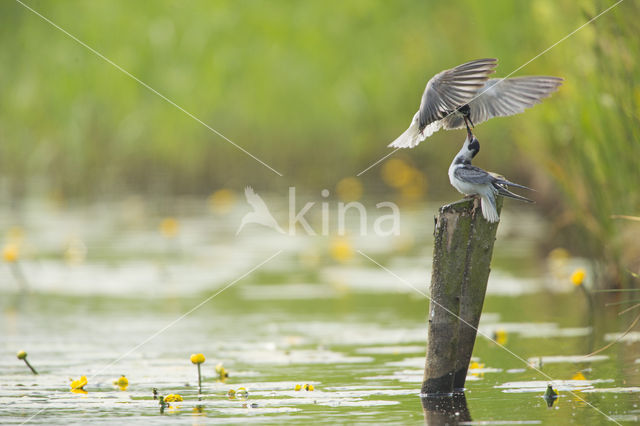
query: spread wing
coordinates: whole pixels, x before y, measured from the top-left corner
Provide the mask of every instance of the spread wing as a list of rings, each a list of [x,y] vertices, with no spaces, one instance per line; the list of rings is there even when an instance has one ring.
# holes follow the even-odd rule
[[[252,207],[256,213],[261,214],[266,213],[270,215],[269,211],[266,205],[260,196],[255,193],[252,187],[249,186],[245,188],[245,196],[248,202]]]
[[[419,113],[419,128],[424,129],[428,124],[441,119],[456,109],[468,103],[485,84],[489,76],[497,65],[497,59],[488,58],[475,60],[441,72],[429,80],[422,97]]]
[[[477,167],[470,165],[465,165],[454,170],[454,176],[460,180],[466,182],[476,184],[487,184],[492,182],[493,177],[487,172]]]
[[[477,98],[473,99],[469,104],[471,112],[471,121],[475,125],[494,117],[503,116],[509,116],[521,113],[539,103],[556,91],[563,82],[563,78],[547,76],[527,76],[504,79],[489,79],[482,89],[478,91]],[[445,127],[450,129],[464,127],[464,120],[458,116],[452,115],[446,118]]]

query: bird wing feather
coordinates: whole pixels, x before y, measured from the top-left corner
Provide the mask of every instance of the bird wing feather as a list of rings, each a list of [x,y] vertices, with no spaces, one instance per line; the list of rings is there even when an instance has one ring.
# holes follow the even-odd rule
[[[491,172],[487,172],[495,179],[494,182],[500,185],[507,186],[512,186],[536,192],[535,191],[534,189],[533,189],[520,184],[515,183],[510,181],[503,176],[497,173]]]
[[[478,124],[497,116],[509,116],[521,113],[537,104],[558,90],[563,81],[563,78],[548,76],[526,76],[503,79],[495,78],[487,80],[483,88],[477,92],[477,97],[469,102],[471,113],[470,118],[474,125]],[[459,115],[451,115],[445,120],[444,127],[448,129],[460,128],[464,126],[464,120]]]
[[[424,129],[428,124],[442,119],[456,109],[468,103],[480,89],[484,87],[489,75],[493,73],[497,63],[497,59],[487,58],[468,62],[451,69],[440,72],[430,79],[427,84],[421,100],[419,115],[419,128]]]
[[[464,165],[459,167],[454,170],[454,176],[462,181],[475,184],[489,184],[492,180],[492,176],[487,172],[477,167],[470,165]]]
[[[499,185],[494,185],[494,188],[496,188],[499,195],[510,198],[530,203],[534,203],[534,201],[527,198],[514,193],[508,190],[505,186]]]

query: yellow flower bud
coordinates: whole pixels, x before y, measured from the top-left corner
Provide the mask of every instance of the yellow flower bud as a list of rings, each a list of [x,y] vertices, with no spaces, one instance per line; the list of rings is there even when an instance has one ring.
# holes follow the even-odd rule
[[[582,285],[586,276],[586,272],[584,269],[580,268],[575,270],[571,276],[571,281],[575,286],[579,286]]]
[[[22,360],[26,359],[27,355],[27,353],[23,350],[22,350],[17,353],[17,358],[21,360]]]
[[[296,384],[294,390],[296,391],[300,391],[302,388],[303,387],[299,384]]]
[[[193,364],[201,364],[205,362],[205,356],[201,353],[197,353],[199,354],[192,354],[190,357],[190,359]]]

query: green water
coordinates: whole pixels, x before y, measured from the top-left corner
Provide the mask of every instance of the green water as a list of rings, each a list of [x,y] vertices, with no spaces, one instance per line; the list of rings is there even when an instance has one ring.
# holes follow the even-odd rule
[[[197,209],[181,213],[179,236],[168,241],[157,232],[158,217],[137,221],[117,209],[75,212],[50,212],[46,219],[35,213],[24,218],[25,242],[31,253],[19,262],[31,290],[21,293],[8,265],[1,271],[0,396],[0,422],[5,423],[68,424],[73,423],[192,424],[215,423],[382,423],[417,424],[426,422],[419,394],[424,362],[428,300],[405,283],[425,291],[429,280],[431,229],[409,233],[434,212],[427,207],[405,214],[401,239],[351,236],[352,254],[341,262],[331,256],[331,237],[282,236],[256,226],[236,238],[237,214],[220,220]],[[597,296],[591,310],[582,291],[550,273],[545,261],[534,256],[536,219],[514,211],[505,215],[494,255],[494,264],[480,330],[491,337],[498,329],[506,334],[505,349],[480,336],[473,354],[479,368],[467,380],[466,403],[449,421],[467,424],[578,424],[637,423],[640,417],[640,344],[636,334],[587,361],[578,358],[606,344],[632,320],[633,312],[617,317],[620,307],[604,305],[625,299]],[[60,253],[69,234],[82,236],[87,248],[86,258],[71,264]],[[203,392],[198,398],[196,367],[189,361],[190,353],[205,353]],[[179,393],[185,399],[162,412],[151,391],[155,386],[161,395]],[[549,381],[530,365],[551,376],[560,396],[550,409],[542,397]],[[87,375],[86,394],[70,393],[69,379]],[[14,354],[23,348],[40,375],[34,376]],[[230,376],[224,383],[215,379],[215,364],[222,362]],[[246,387],[249,399],[229,399],[227,392]],[[130,386],[123,392],[111,383],[122,374],[128,378]],[[357,253],[359,249],[402,278],[404,282]],[[281,250],[280,254],[240,280],[234,281]],[[296,385],[313,384],[314,391],[294,390]],[[565,268],[571,270],[581,260],[569,259]],[[529,226],[519,229],[523,219]]]

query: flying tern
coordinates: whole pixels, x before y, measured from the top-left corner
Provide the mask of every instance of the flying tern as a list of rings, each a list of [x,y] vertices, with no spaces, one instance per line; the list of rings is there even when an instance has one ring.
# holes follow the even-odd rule
[[[557,90],[563,82],[563,78],[548,76],[529,76],[509,78],[489,78],[497,64],[497,59],[487,58],[474,60],[437,74],[429,80],[422,96],[419,110],[415,114],[408,129],[388,146],[395,148],[412,148],[441,128],[449,130],[476,125],[494,117],[518,114],[540,102]]]

